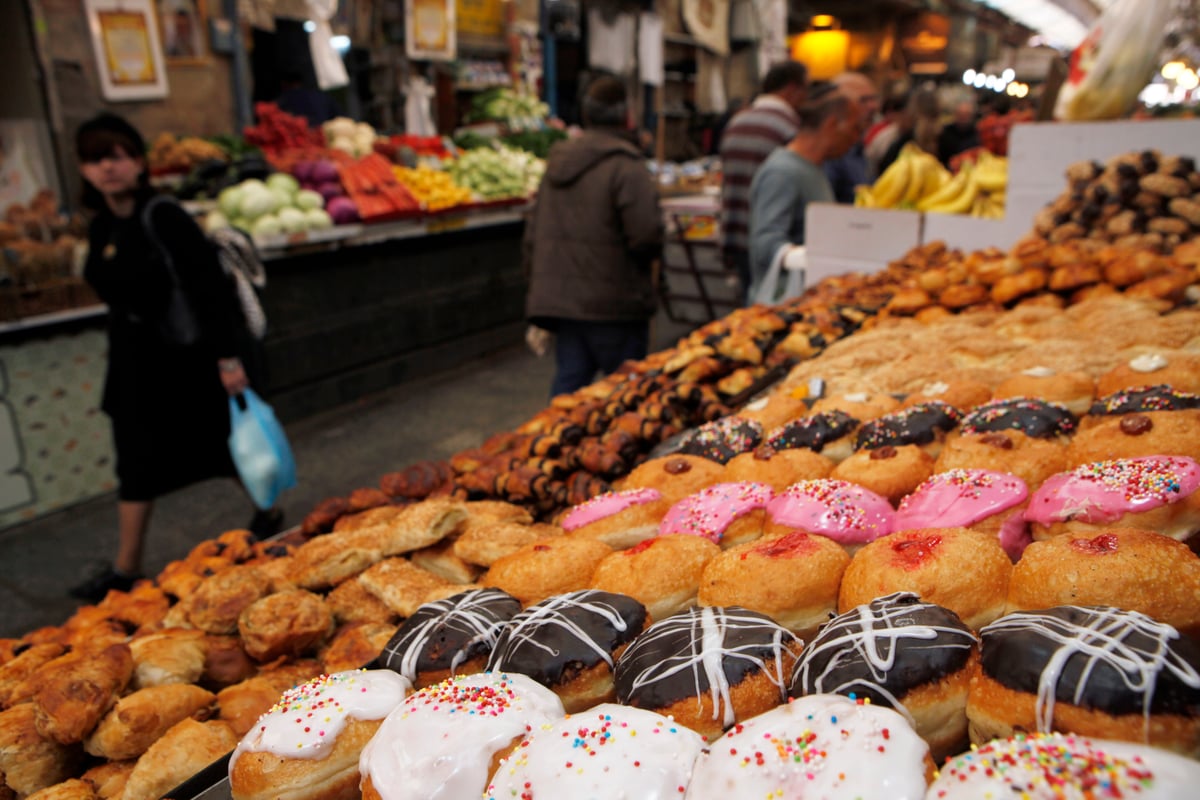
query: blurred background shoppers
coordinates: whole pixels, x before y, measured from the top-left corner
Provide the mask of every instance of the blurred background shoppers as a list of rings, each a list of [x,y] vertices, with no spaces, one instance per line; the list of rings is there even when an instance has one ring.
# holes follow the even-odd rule
[[[825,162],[823,168],[830,181],[837,203],[854,204],[856,186],[870,183],[864,140],[860,139],[842,156]],[[874,83],[865,75],[855,72],[847,72],[834,77],[833,82],[837,89],[856,106],[861,126],[864,132],[876,122],[881,105],[880,93]]]

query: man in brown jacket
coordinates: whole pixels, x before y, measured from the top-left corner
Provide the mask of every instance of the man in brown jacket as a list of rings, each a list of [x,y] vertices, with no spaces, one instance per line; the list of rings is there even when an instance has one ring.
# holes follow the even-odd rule
[[[649,322],[656,308],[650,265],[661,255],[663,228],[657,190],[639,149],[628,134],[625,86],[614,78],[600,77],[590,85],[582,102],[583,134],[552,147],[535,207],[526,224],[525,249],[530,282],[525,314],[531,323],[555,333],[556,370],[551,395],[566,394],[591,383],[599,373],[610,374],[625,360],[644,358],[648,347]]]

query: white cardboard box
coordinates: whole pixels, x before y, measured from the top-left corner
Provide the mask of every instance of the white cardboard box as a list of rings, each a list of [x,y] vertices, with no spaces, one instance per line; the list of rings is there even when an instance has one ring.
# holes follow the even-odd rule
[[[958,214],[925,213],[924,218],[922,243],[928,243],[940,240],[952,249],[957,248],[965,252],[992,247],[1007,250],[1032,229],[1032,217],[1026,213],[1030,206],[1018,202],[1013,208],[1018,209],[1016,213],[1006,214],[1004,219],[987,219]],[[1014,202],[1013,196],[1009,194],[1009,204]]]
[[[892,209],[875,209],[823,203],[808,204],[805,221],[807,268],[807,285],[812,285],[825,277],[853,272],[874,272],[884,268],[889,262],[896,259],[921,242],[922,214],[916,211]]]

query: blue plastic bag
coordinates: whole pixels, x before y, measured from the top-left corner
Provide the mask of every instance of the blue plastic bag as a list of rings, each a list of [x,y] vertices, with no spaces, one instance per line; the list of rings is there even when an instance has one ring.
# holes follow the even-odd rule
[[[231,420],[228,443],[233,461],[243,484],[257,508],[270,509],[283,491],[296,485],[296,464],[284,431],[271,408],[252,390],[248,388],[239,395],[229,399]]]

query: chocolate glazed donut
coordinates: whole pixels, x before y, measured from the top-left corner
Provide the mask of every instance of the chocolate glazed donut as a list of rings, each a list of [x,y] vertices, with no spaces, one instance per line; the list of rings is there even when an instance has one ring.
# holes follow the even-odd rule
[[[936,400],[924,403],[919,403],[896,412],[865,422],[859,429],[856,441],[856,450],[875,449],[886,446],[899,446],[908,444],[925,445],[933,442],[954,428],[962,418],[962,412],[949,405]]]
[[[1170,713],[1193,717],[1200,712],[1200,645],[1179,636],[1175,629],[1137,612],[1102,606],[1062,606],[1041,611],[1011,613],[982,629],[981,662],[984,675],[1010,689],[1036,695],[1038,731],[1052,730],[1056,701],[1115,715]]]
[[[769,432],[763,444],[777,451],[794,448],[805,448],[819,452],[828,444],[852,433],[860,424],[859,420],[840,410],[836,410],[791,421]]]
[[[1019,431],[1032,438],[1044,439],[1069,435],[1076,430],[1078,421],[1074,414],[1063,405],[1034,398],[1018,397],[994,401],[978,406],[967,414],[962,421],[962,432],[972,434],[1011,430]]]
[[[445,599],[423,605],[399,627],[378,658],[378,664],[401,674],[419,687],[425,685],[426,681],[418,681],[418,676],[434,672],[445,678],[459,673],[460,669],[473,660],[489,656],[505,624],[521,610],[520,601],[499,589],[487,588],[467,591]]]
[[[903,699],[913,689],[933,683],[961,670],[969,661],[977,639],[953,611],[937,605],[921,602],[915,593],[896,592],[839,615],[827,623],[804,650],[792,673],[789,696],[828,693],[869,697],[871,702],[904,711]]]
[[[615,677],[618,702],[659,712],[685,702],[712,698],[712,723],[718,731],[731,725],[740,717],[734,696],[740,685],[762,675],[779,690],[775,705],[784,699],[793,650],[799,650],[800,640],[765,615],[736,606],[693,608],[656,622],[631,644],[617,661]],[[683,722],[704,734],[702,719]]]
[[[549,598],[528,608],[516,615],[502,631],[489,659],[487,670],[522,673],[552,690],[569,681],[580,671],[603,663],[612,668],[615,652],[632,640],[644,629],[647,619],[646,607],[630,596],[593,590],[582,590]]]
[[[1169,411],[1200,408],[1200,395],[1174,390],[1168,385],[1160,384],[1126,389],[1096,400],[1089,410],[1089,414],[1095,416],[1106,416],[1155,411]]]

